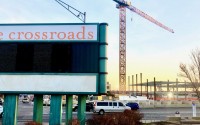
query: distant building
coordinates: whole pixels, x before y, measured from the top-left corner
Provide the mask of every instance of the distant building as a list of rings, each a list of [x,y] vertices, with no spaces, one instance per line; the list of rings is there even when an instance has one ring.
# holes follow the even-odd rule
[[[110,85],[108,81],[106,85],[107,92],[110,92],[111,90],[111,83]]]

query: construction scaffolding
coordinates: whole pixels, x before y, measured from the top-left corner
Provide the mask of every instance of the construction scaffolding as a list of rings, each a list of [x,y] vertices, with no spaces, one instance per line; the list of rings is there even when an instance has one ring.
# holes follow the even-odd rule
[[[154,80],[149,82],[147,78],[147,80],[146,82],[142,82],[142,74],[140,74],[140,82],[138,82],[137,73],[134,82],[134,77],[132,74],[132,81],[131,83],[130,76],[128,76],[128,88],[126,92],[127,95],[136,96],[146,96],[148,99],[153,100],[197,100],[197,97],[193,87],[191,83],[186,81],[182,82],[178,81],[178,79],[177,79],[174,81],[156,81],[156,79],[154,76]],[[120,91],[111,91],[113,92],[111,93],[120,94]]]

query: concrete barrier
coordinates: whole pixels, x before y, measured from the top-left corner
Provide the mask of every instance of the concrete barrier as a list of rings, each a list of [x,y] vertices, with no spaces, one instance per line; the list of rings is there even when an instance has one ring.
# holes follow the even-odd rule
[[[181,117],[169,116],[168,115],[168,120],[166,121],[175,121],[180,122],[181,121]]]
[[[188,125],[194,125],[192,124],[199,125],[200,124],[200,120],[182,120],[180,121],[181,125],[187,124]]]
[[[145,101],[137,101],[137,102],[140,106],[141,107],[147,108],[152,107],[191,107],[192,105],[192,101],[179,100],[175,101],[177,100],[166,100],[156,101],[152,100],[149,100]],[[200,103],[198,101],[194,103],[197,105],[195,106],[200,107]]]
[[[193,120],[200,120],[200,117],[192,117]]]

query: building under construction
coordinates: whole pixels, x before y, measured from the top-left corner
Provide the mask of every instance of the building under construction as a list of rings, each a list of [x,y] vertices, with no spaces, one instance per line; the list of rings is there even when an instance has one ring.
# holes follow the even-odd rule
[[[153,100],[197,100],[197,98],[194,88],[190,82],[181,82],[177,79],[174,81],[156,81],[155,77],[154,76],[154,80],[149,82],[148,80],[148,78],[146,82],[142,82],[142,77],[140,77],[140,80],[137,79],[137,75],[134,83],[134,76],[132,76],[132,82],[130,82],[130,77],[128,77],[128,81],[126,94],[120,91],[112,91],[112,93],[117,94],[122,94],[134,96],[146,96],[148,99]],[[141,82],[138,82],[139,80]]]

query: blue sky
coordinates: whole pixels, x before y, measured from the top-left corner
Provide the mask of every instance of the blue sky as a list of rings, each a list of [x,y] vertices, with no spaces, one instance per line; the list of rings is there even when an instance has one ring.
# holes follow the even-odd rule
[[[188,63],[190,59],[189,56],[191,50],[199,47],[200,37],[200,17],[198,12],[200,12],[200,0],[136,0],[132,1],[132,5],[148,14],[167,26],[174,29],[175,33],[173,34],[155,25],[136,14],[128,10],[126,11],[127,27],[126,41],[127,43],[127,76],[143,73],[143,81],[149,80],[152,81],[154,76],[158,81],[164,81],[169,80],[174,82],[176,78],[183,80],[176,75],[179,73],[179,66],[180,62]],[[0,0],[0,24],[11,23],[80,23],[82,22],[53,0]],[[112,85],[112,89],[117,89],[118,85],[119,49],[119,12],[114,1],[110,0],[63,0],[63,1],[81,11],[87,13],[86,18],[86,23],[97,22],[101,23],[105,22],[109,24],[108,31],[108,74],[108,80]]]

